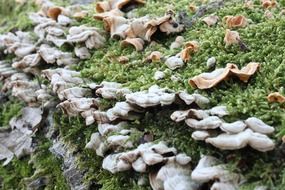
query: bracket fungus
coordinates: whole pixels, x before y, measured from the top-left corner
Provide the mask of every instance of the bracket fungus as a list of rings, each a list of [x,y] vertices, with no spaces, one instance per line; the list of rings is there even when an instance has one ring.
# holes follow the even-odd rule
[[[208,132],[209,131],[203,130],[199,131],[201,130],[197,131],[194,131],[191,135],[191,137],[195,140],[199,141],[203,141],[212,135]]]
[[[91,109],[91,108],[95,108],[98,107],[99,103],[97,99],[93,98],[72,98],[60,103],[58,106],[59,107],[65,112],[63,113],[65,113],[70,116],[76,116],[85,111],[87,111]]]
[[[149,143],[141,144],[135,149],[129,151],[111,154],[104,158],[103,163],[103,168],[106,169],[112,173],[116,173],[122,171],[133,169],[138,172],[147,172],[149,167],[160,163],[167,162],[175,162],[179,164],[184,165],[188,164],[191,160],[191,158],[184,154],[177,154],[175,148],[170,148],[166,146],[164,142],[160,142],[157,144]],[[127,167],[120,168],[120,166],[123,162]],[[166,156],[170,154],[172,156]]]
[[[80,47],[76,46],[74,50],[76,56],[83,60],[85,59],[89,59],[91,56],[91,55],[86,47]]]
[[[267,136],[256,132],[254,132],[250,129],[246,129],[246,130],[241,132],[237,134],[226,134],[228,133],[221,134],[216,137],[212,137],[208,138],[204,141],[211,144],[214,146],[223,150],[234,150],[243,148],[248,145],[257,150],[263,152],[269,151],[274,149],[275,145],[273,141]]]
[[[181,165],[174,161],[168,161],[165,165],[161,167],[159,171],[156,173],[150,173],[149,175],[149,179],[151,186],[153,190],[162,190],[160,189],[169,190],[186,190],[184,189],[194,190],[199,188],[200,184],[196,182],[191,179],[191,169],[189,164]]]
[[[199,160],[198,164],[191,174],[191,179],[194,181],[202,183],[206,183],[213,180],[215,181],[212,186],[211,189],[215,189],[220,186],[225,187],[230,190],[233,189],[238,189],[239,183],[241,182],[242,176],[238,174],[232,172],[226,169],[226,165],[222,164],[219,164],[219,160],[214,157],[210,156],[201,156],[203,157]]]
[[[10,32],[6,34],[2,35],[0,35],[1,40],[0,41],[4,49],[4,53],[9,54],[14,53],[17,57],[21,58],[24,57],[29,54],[35,52],[36,48],[34,44],[33,40],[30,33],[28,32],[17,31],[15,34]]]
[[[85,148],[91,149],[95,150],[97,155],[100,156],[104,157],[105,153],[109,150],[113,150],[114,151],[126,148],[132,148],[133,144],[130,138],[130,136],[136,130],[129,130],[125,129],[125,128],[127,124],[126,122],[121,122],[115,125],[111,124],[99,124],[98,127],[99,133],[97,132],[92,134],[91,137],[90,141],[87,143]]]
[[[12,88],[12,95],[27,103],[27,104],[31,106],[35,106],[43,103],[44,102],[39,102],[37,91],[40,90],[41,86],[39,86],[36,82],[32,81],[23,80],[19,79],[20,80],[12,80],[10,84]],[[42,92],[45,94],[47,94],[47,92]]]
[[[111,82],[103,81],[96,90],[96,94],[101,96],[105,99],[118,99],[122,97],[125,97],[126,95],[131,93],[132,92],[128,89],[123,87],[122,84],[114,82]]]
[[[148,91],[135,92],[130,94],[127,94],[126,97],[126,101],[131,104],[137,105],[144,108],[153,106],[162,105],[168,105],[173,103],[175,99],[175,94],[167,93],[165,89],[161,89],[157,86],[151,86]]]
[[[255,117],[251,117],[246,120],[245,119],[245,124],[251,129],[256,132],[264,134],[270,134],[274,132],[274,128],[266,124],[261,120]]]
[[[192,133],[192,138],[200,141],[204,141],[213,145],[214,146],[223,150],[234,150],[243,148],[248,145],[257,150],[263,152],[269,151],[275,148],[275,144],[267,135],[274,132],[274,128],[266,124],[261,120],[255,117],[251,117],[244,121],[239,120],[231,123],[227,123],[221,118],[229,114],[225,106],[217,106],[208,110],[193,109],[176,111],[169,117],[176,122],[184,121],[191,128],[197,130]],[[220,130],[226,132],[216,136],[216,133]]]
[[[73,43],[82,43],[84,42],[87,48],[90,49],[95,48],[99,48],[103,46],[105,42],[105,38],[99,33],[97,28],[93,27],[89,27],[82,25],[80,26],[74,26],[69,29],[69,33],[67,36],[67,41]]]
[[[137,107],[126,102],[117,102],[114,107],[111,108],[106,111],[107,116],[110,121],[113,121],[120,118],[120,119],[127,120],[136,120],[138,117],[139,116],[138,113],[142,113],[143,111],[141,108]]]
[[[63,52],[56,48],[52,47],[51,47],[48,45],[44,44],[40,46],[39,53],[40,55],[46,63],[50,64],[54,64],[55,63],[58,65],[69,65],[74,64],[78,62],[78,60],[72,56],[72,53],[68,52]]]
[[[68,88],[62,91],[62,93],[61,93],[63,97],[62,96],[62,100],[61,98],[62,101],[64,96],[64,99],[69,99],[80,98],[84,98],[84,96],[88,95],[86,94],[91,94],[91,90],[87,88],[76,87],[77,86],[69,88]]]
[[[62,98],[63,100],[63,95],[60,93],[64,90],[68,88],[75,87],[73,86],[83,84],[83,80],[79,77],[80,75],[80,73],[75,71],[68,70],[68,69],[59,68],[57,69],[47,69],[42,71],[42,74],[49,80],[50,80],[53,92],[57,94],[61,100]]]
[[[19,61],[14,62],[12,65],[12,67],[18,69],[22,69],[24,72],[26,68],[33,68],[37,66],[39,66],[41,59],[41,57],[39,53],[37,53],[33,54],[27,55]]]
[[[239,78],[240,80],[244,82],[248,82],[249,78],[257,71],[260,65],[260,64],[255,62],[251,62],[241,69],[237,69],[239,68],[234,64],[230,64],[232,63],[227,64],[226,68],[221,68],[217,69],[210,73],[203,73],[189,80],[189,83],[192,87],[202,89],[206,89],[211,88],[217,85],[217,84],[231,76],[235,76]]]
[[[13,117],[9,122],[10,127],[13,129],[17,129],[24,133],[29,134],[36,130],[36,129],[39,125],[41,122],[43,118],[42,116],[43,112],[40,108],[24,107],[21,111],[21,116],[19,117]]]

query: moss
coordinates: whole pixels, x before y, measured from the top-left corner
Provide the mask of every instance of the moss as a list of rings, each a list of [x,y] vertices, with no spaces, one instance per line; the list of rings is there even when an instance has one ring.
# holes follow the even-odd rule
[[[47,178],[48,182],[44,188],[46,190],[55,190],[53,189],[64,190],[69,189],[69,186],[67,184],[63,175],[61,165],[62,165],[62,161],[54,156],[49,150],[49,148],[52,144],[49,140],[43,137],[43,134],[38,134],[37,139],[39,143],[35,151],[32,156],[32,160],[27,156],[20,159],[14,158],[10,164],[6,166],[0,166],[0,185],[1,189],[5,190],[16,189],[26,189],[28,184],[35,180],[39,178]]]
[[[0,34],[3,33],[13,30],[28,30],[32,28],[32,22],[29,20],[28,15],[29,12],[35,12],[37,9],[33,2],[32,1],[28,1],[22,5],[15,2],[15,0],[11,0],[7,1],[3,0],[0,0],[0,9],[1,7],[0,13],[1,19],[0,26]]]
[[[226,27],[221,21],[215,26],[209,28],[203,23],[199,21],[193,26],[181,34],[186,40],[197,40],[200,45],[200,49],[187,64],[184,68],[173,71],[169,71],[163,62],[153,63],[145,63],[145,59],[152,51],[157,50],[168,56],[177,54],[180,50],[170,50],[169,46],[176,37],[172,36],[159,40],[159,44],[149,45],[141,52],[136,52],[131,48],[122,48],[117,40],[108,39],[106,47],[95,51],[91,59],[81,63],[79,69],[83,76],[98,82],[104,80],[120,82],[132,90],[141,90],[155,84],[175,90],[187,89],[190,93],[195,91],[188,84],[188,79],[203,72],[210,72],[205,63],[209,57],[215,56],[217,60],[216,68],[225,67],[227,63],[235,63],[241,67],[252,61],[261,62],[261,69],[250,80],[247,84],[239,81],[234,78],[222,83],[210,90],[196,90],[211,98],[211,105],[226,105],[232,114],[225,120],[232,121],[240,119],[245,119],[251,116],[255,116],[274,126],[277,132],[273,137],[280,144],[280,137],[285,134],[284,104],[268,103],[266,97],[271,92],[278,91],[284,94],[284,86],[285,82],[284,73],[285,63],[282,58],[285,52],[283,46],[285,39],[282,33],[285,26],[284,19],[278,15],[281,7],[272,11],[276,19],[267,19],[264,15],[264,10],[261,6],[260,1],[254,1],[256,9],[252,10],[244,8],[241,1],[226,1],[226,5],[213,13],[222,18],[227,15],[243,15],[252,21],[247,28],[233,29],[238,31],[244,43],[249,47],[250,51],[241,51],[238,46],[225,47],[223,40]],[[221,151],[204,143],[193,141],[191,137],[192,130],[183,124],[174,124],[169,118],[171,111],[166,107],[164,111],[158,112],[152,111],[146,114],[144,118],[131,126],[143,130],[147,130],[153,133],[158,140],[167,140],[172,145],[192,156],[195,164],[198,160],[201,153],[214,155],[226,162],[230,166],[244,174],[248,181],[242,186],[247,190],[257,184],[265,184],[273,188],[280,189],[284,184],[284,180],[283,170],[275,163],[279,158],[276,152],[260,153],[249,148],[236,151]],[[163,15],[169,6],[167,1],[150,1],[143,7],[133,11],[139,16],[148,14],[152,17]],[[160,81],[154,81],[153,76],[156,70],[167,70],[167,77]],[[173,1],[173,8],[178,11],[187,8],[189,1]],[[123,55],[131,60],[125,64],[119,64],[116,58]],[[177,82],[169,80],[171,75],[180,75],[183,81]],[[237,158],[233,160],[229,159],[229,155]],[[92,21],[97,27],[99,21]],[[243,166],[239,164],[247,160]],[[198,1],[193,3],[199,5]],[[275,156],[269,158],[271,154]]]
[[[18,188],[24,189],[25,186],[24,185],[21,180],[26,177],[30,176],[33,172],[32,166],[28,163],[30,158],[26,157],[20,160],[18,159],[13,159],[11,163],[9,165],[5,166],[0,165],[0,188],[4,190],[13,189],[20,189]]]
[[[69,189],[69,187],[63,175],[62,166],[62,160],[59,160],[61,159],[55,157],[49,150],[52,144],[51,141],[50,141],[42,136],[38,136],[38,140],[40,144],[39,144],[35,153],[32,158],[33,162],[33,166],[37,172],[35,176],[34,174],[29,180],[33,179],[37,179],[39,177],[45,177],[49,180],[45,188],[47,190],[59,189],[57,190],[65,189]]]
[[[18,100],[14,99],[16,98],[11,98],[10,100],[2,104],[0,108],[0,126],[6,126],[8,125],[10,120],[12,117],[16,117],[20,115],[21,113],[21,108],[23,107],[23,103]]]

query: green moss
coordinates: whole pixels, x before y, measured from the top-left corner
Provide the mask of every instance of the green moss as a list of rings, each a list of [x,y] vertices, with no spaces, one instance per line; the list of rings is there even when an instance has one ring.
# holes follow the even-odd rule
[[[13,30],[28,30],[32,28],[32,22],[29,20],[28,15],[29,12],[35,12],[37,9],[33,2],[32,1],[28,1],[22,5],[15,2],[15,0],[10,0],[8,1],[4,0],[0,0],[0,14],[1,18],[0,25],[0,34],[3,33]]]
[[[55,190],[53,189],[64,190],[69,189],[69,188],[62,173],[62,169],[61,167],[62,161],[54,156],[49,150],[49,147],[52,145],[50,141],[42,136],[42,134],[38,134],[37,139],[39,143],[35,151],[32,156],[32,159],[29,158],[29,156],[19,159],[15,158],[6,166],[0,166],[0,185],[1,189],[5,190],[16,189],[26,189],[28,184],[37,179],[41,177],[46,178],[48,182],[46,186],[44,186],[44,190]]]
[[[23,106],[23,103],[18,100],[14,99],[16,98],[12,98],[7,102],[5,102],[5,103],[1,105],[0,110],[0,126],[6,126],[8,125],[10,120],[12,117],[16,117],[20,115],[21,114],[21,110]]]
[[[223,40],[226,28],[224,23],[220,21],[216,26],[210,27],[199,21],[193,26],[181,34],[186,40],[197,40],[200,45],[199,51],[195,53],[185,67],[174,71],[169,71],[163,62],[153,63],[148,63],[143,60],[153,51],[161,51],[165,56],[174,55],[181,50],[169,50],[171,42],[176,38],[172,36],[159,40],[159,44],[147,45],[144,51],[136,52],[131,48],[122,48],[119,41],[108,39],[106,47],[95,51],[91,59],[81,63],[79,69],[83,76],[99,83],[103,80],[120,82],[132,90],[140,90],[145,89],[154,84],[176,90],[187,89],[190,93],[196,91],[188,83],[188,79],[203,72],[211,72],[206,66],[206,62],[209,57],[215,56],[217,60],[216,68],[225,67],[227,63],[234,63],[241,67],[252,61],[261,63],[261,68],[246,84],[234,78],[220,84],[216,87],[209,90],[196,90],[211,98],[211,105],[226,105],[232,114],[225,118],[228,122],[255,116],[261,118],[267,123],[275,126],[276,132],[274,138],[278,145],[281,136],[285,134],[284,104],[268,103],[266,96],[271,92],[278,91],[283,94],[285,82],[284,73],[285,63],[282,58],[285,53],[283,46],[285,38],[282,32],[285,26],[284,18],[280,17],[279,13],[282,7],[272,10],[275,19],[267,19],[264,15],[264,10],[261,6],[260,1],[254,1],[255,10],[246,9],[240,1],[226,1],[226,5],[213,13],[221,18],[227,15],[243,15],[250,19],[250,25],[245,28],[233,29],[239,32],[242,40],[249,47],[250,51],[241,51],[238,45],[225,47]],[[275,153],[260,153],[249,148],[236,151],[221,151],[207,144],[194,141],[191,137],[192,130],[183,124],[174,124],[169,118],[171,112],[165,107],[166,111],[147,113],[145,117],[132,125],[138,129],[147,130],[153,133],[157,140],[166,140],[180,150],[192,156],[196,164],[201,154],[209,154],[217,156],[236,170],[244,174],[248,181],[244,184],[243,188],[248,189],[257,184],[263,184],[279,189],[285,184],[284,172],[275,161],[281,158]],[[147,14],[152,17],[161,16],[170,6],[168,1],[153,1],[149,0],[145,6],[134,10],[135,15],[142,16]],[[187,9],[189,1],[173,1],[174,10],[178,11]],[[167,70],[167,77],[160,81],[154,81],[153,76],[156,70]],[[130,61],[125,64],[121,64],[116,60],[120,56],[127,56]],[[180,75],[183,81],[177,82],[169,80],[171,75]],[[229,155],[237,158],[233,160],[229,159]],[[91,21],[97,26],[99,21]],[[239,164],[247,160],[243,166]]]
[[[21,188],[22,190],[25,187],[23,183],[22,184],[22,179],[31,175],[32,175],[33,171],[32,167],[29,163],[28,165],[29,159],[30,158],[26,157],[20,160],[18,159],[13,159],[11,163],[9,165],[5,166],[0,165],[0,188],[4,190],[17,189]]]
[[[52,144],[49,140],[43,137],[37,137],[40,139],[38,139],[40,143],[38,146],[36,151],[32,158],[33,162],[33,166],[35,169],[37,173],[30,178],[29,181],[33,179],[37,179],[39,177],[45,177],[49,180],[48,181],[47,185],[45,186],[45,190],[49,190],[58,189],[58,190],[69,189],[69,187],[63,175],[62,166],[62,160],[59,160],[61,159],[55,157],[49,150]]]

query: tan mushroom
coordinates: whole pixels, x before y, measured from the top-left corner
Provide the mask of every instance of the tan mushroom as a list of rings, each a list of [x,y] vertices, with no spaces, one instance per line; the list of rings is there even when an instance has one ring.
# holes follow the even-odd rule
[[[159,18],[153,19],[149,21],[145,24],[145,26],[147,29],[146,35],[145,38],[148,41],[150,41],[153,34],[158,30],[164,33],[168,34],[181,32],[184,28],[184,26],[177,23],[175,21],[173,18],[175,14],[174,13],[172,10],[170,10],[166,12],[165,16]]]
[[[243,27],[247,26],[248,23],[246,17],[242,16],[243,15],[239,15],[237,16],[225,16],[224,19],[228,28],[234,28]]]
[[[128,20],[126,18],[122,17],[115,16],[111,16],[103,19],[104,25],[105,30],[109,32],[110,32],[111,38],[117,38],[124,39],[126,37],[125,32],[129,27]]]
[[[106,12],[98,13],[94,15],[94,18],[99,20],[103,20],[105,18],[113,16],[118,17],[123,17],[124,15],[124,13],[118,9],[113,9],[113,10]]]
[[[129,38],[134,38],[138,37],[144,40],[149,40],[146,38],[146,34],[148,30],[145,24],[149,21],[149,17],[148,16],[144,16],[144,17],[137,18],[132,20],[129,27],[125,32],[126,36]]]
[[[218,22],[219,18],[219,17],[215,15],[211,15],[209,16],[208,16],[202,19],[202,21],[206,23],[209,27],[214,25]]]
[[[252,9],[254,8],[254,4],[252,0],[245,0],[244,5],[245,8]]]
[[[147,58],[147,60],[150,60],[152,62],[159,62],[161,60],[162,54],[158,51],[155,51],[151,52],[151,53]]]
[[[179,48],[183,45],[184,41],[184,40],[183,36],[177,36],[174,42],[173,41],[170,47],[170,49],[174,49]]]
[[[190,3],[188,7],[191,12],[195,13],[197,10],[197,6],[195,4],[191,3]]]
[[[261,0],[262,6],[262,7],[266,9],[271,8],[273,8],[277,6],[277,2],[274,0]]]
[[[268,102],[272,103],[273,102],[284,103],[285,101],[285,97],[278,92],[273,92],[275,93],[270,93],[267,97]]]
[[[127,6],[133,4],[145,4],[145,1],[141,0],[108,0],[110,1],[97,2],[96,5],[96,11],[99,13],[106,12],[115,9],[122,9]]]
[[[50,7],[47,12],[47,16],[53,19],[53,20],[57,20],[59,15],[62,13],[62,8],[60,7]]]
[[[95,8],[97,13],[100,13],[109,11],[115,8],[111,6],[113,5],[112,4],[116,3],[116,0],[112,0],[114,1],[108,1],[98,2],[97,1],[96,6]]]
[[[191,58],[190,53],[193,53],[198,51],[199,49],[199,45],[197,41],[190,41],[186,43],[184,49],[181,51],[180,56],[184,62],[188,62]]]
[[[236,76],[241,80],[244,82],[248,82],[249,78],[259,69],[260,65],[260,64],[255,62],[251,62],[246,65],[246,66],[239,70],[237,67],[237,66],[232,68],[231,70],[230,68],[230,72],[234,74]]]
[[[240,37],[238,32],[236,31],[232,31],[228,29],[226,29],[225,38],[224,36],[224,41],[227,47],[228,46],[234,44],[239,44],[240,42]]]
[[[117,4],[117,8],[121,10],[122,9],[127,6],[133,4],[139,4],[144,5],[145,3],[145,1],[143,0],[119,0],[119,3]]]
[[[221,68],[214,71],[210,73],[203,73],[189,80],[189,83],[192,87],[202,89],[206,89],[214,87],[216,85],[222,81],[227,79],[230,75],[236,76],[241,80],[246,83],[252,75],[256,72],[259,67],[259,63],[251,62],[240,70],[238,68],[235,64],[227,64],[226,68]]]
[[[126,46],[131,45],[135,47],[136,51],[142,51],[143,49],[144,41],[140,38],[128,38],[126,39],[121,42],[121,46],[126,47]]]

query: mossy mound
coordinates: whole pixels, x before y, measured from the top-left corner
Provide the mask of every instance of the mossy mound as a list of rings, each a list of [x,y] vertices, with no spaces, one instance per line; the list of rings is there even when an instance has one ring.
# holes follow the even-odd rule
[[[192,130],[184,124],[177,124],[170,120],[169,115],[178,107],[170,107],[148,111],[143,119],[132,123],[132,127],[152,132],[157,140],[163,140],[168,142],[179,150],[191,156],[195,166],[201,154],[211,154],[223,160],[231,170],[243,174],[246,180],[241,189],[251,190],[257,185],[265,185],[272,189],[284,189],[285,183],[285,153],[281,138],[285,133],[285,104],[275,103],[268,103],[266,97],[271,92],[279,92],[285,95],[285,62],[283,58],[285,54],[285,36],[283,32],[285,28],[285,15],[280,15],[281,10],[285,7],[285,1],[279,0],[279,7],[271,10],[273,16],[270,20],[265,15],[259,0],[254,0],[254,9],[245,8],[242,1],[226,1],[222,8],[210,11],[205,15],[214,14],[222,18],[228,15],[242,15],[251,20],[250,25],[244,28],[235,29],[240,35],[243,42],[247,45],[249,50],[243,52],[237,44],[226,48],[223,41],[226,28],[224,23],[220,20],[216,26],[209,27],[199,20],[180,35],[186,39],[199,41],[200,49],[184,67],[175,71],[169,70],[163,62],[151,63],[145,62],[145,58],[153,51],[159,51],[164,55],[176,55],[180,50],[173,50],[169,48],[176,36],[170,36],[160,39],[156,39],[157,44],[147,45],[142,52],[137,52],[130,48],[122,48],[119,41],[108,38],[105,47],[92,52],[92,56],[89,60],[80,62],[74,69],[80,71],[83,77],[98,83],[104,80],[118,82],[135,91],[146,89],[154,84],[176,90],[196,91],[188,83],[188,79],[203,72],[212,71],[206,65],[207,58],[215,57],[217,61],[216,68],[225,67],[227,63],[234,63],[241,67],[252,61],[261,63],[261,68],[246,84],[233,78],[209,90],[196,90],[211,99],[211,105],[226,105],[231,114],[225,119],[229,122],[254,116],[275,127],[276,131],[272,137],[276,143],[276,150],[265,153],[260,153],[250,148],[234,151],[222,151],[202,142],[198,142],[191,139]],[[151,188],[147,186],[138,186],[136,182],[139,176],[133,172],[120,173],[113,175],[101,168],[102,159],[93,152],[84,148],[92,133],[97,131],[96,125],[86,127],[83,120],[79,117],[69,118],[57,111],[54,115],[58,135],[74,148],[74,152],[79,158],[78,167],[85,171],[85,182],[91,184],[91,189],[117,190],[135,189],[139,190]],[[38,176],[48,176],[49,182],[45,189],[68,189],[68,185],[61,173],[61,161],[53,156],[48,150],[52,143],[42,134],[35,138],[39,145],[33,157],[34,161],[30,165],[28,156],[19,160],[15,158],[9,166],[4,167],[0,166],[0,183],[3,189],[25,189],[25,178],[32,177],[35,170],[42,171]],[[4,17],[1,22],[0,33],[15,29],[26,30],[33,29],[27,17],[28,12],[36,10],[35,6],[30,2],[21,6],[14,7],[9,5],[5,10],[1,7],[0,16]],[[171,8],[177,12],[186,11],[190,18],[194,13],[188,10],[189,1],[183,0],[165,1],[147,0],[146,5],[133,11],[138,16],[143,16],[147,14],[151,16],[162,16],[167,9]],[[23,105],[18,101],[11,99],[0,106],[0,126],[6,126],[11,117],[15,116]],[[90,16],[78,23],[103,28],[103,24]],[[165,79],[157,81],[153,77],[156,70],[166,71]],[[129,62],[124,64],[119,63],[116,59],[121,56],[129,57]],[[171,74],[180,77],[181,81],[174,81],[170,79]],[[94,5],[89,5],[89,12],[94,12]],[[201,6],[201,1],[197,0],[192,3]],[[106,102],[106,107],[110,107],[114,102]]]

